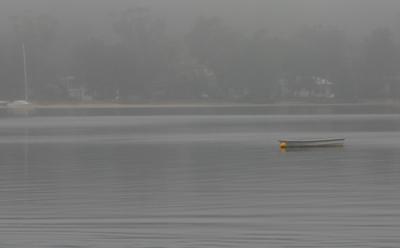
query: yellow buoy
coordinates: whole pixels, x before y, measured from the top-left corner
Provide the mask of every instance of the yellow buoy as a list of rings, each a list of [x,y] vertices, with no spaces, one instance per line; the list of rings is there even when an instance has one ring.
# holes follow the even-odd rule
[[[287,143],[285,142],[281,142],[280,145],[281,150],[282,149],[286,149],[287,147]]]

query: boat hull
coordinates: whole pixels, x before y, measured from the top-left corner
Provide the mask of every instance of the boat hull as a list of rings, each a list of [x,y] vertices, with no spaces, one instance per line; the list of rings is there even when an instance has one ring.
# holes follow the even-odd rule
[[[282,148],[286,148],[307,147],[339,147],[344,145],[344,143],[345,139],[340,138],[342,139],[322,139],[302,140],[279,140],[280,143]]]

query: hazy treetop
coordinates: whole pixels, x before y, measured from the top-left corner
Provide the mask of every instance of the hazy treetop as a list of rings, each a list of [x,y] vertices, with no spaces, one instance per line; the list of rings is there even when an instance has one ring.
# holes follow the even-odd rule
[[[194,19],[200,16],[220,16],[229,24],[237,28],[253,30],[265,27],[269,32],[283,34],[290,32],[304,26],[332,26],[346,31],[353,34],[362,34],[372,29],[383,26],[392,28],[394,32],[398,32],[395,28],[400,21],[400,1],[396,0],[274,0],[149,0],[37,0],[1,0],[0,5],[0,23],[6,23],[9,16],[27,13],[35,13],[53,14],[62,20],[64,24],[69,23],[85,22],[85,24],[90,25],[96,30],[101,30],[102,21],[113,13],[132,6],[144,6],[150,8],[162,19],[168,21],[170,29],[178,31],[187,29]]]
[[[22,94],[21,60],[21,42],[27,47],[31,95],[37,99],[54,100],[67,99],[65,77],[71,75],[99,100],[121,99],[196,99],[205,95],[215,99],[250,99],[258,101],[276,100],[280,97],[294,97],[317,78],[322,78],[334,83],[334,95],[343,99],[363,97],[400,97],[400,75],[397,68],[400,64],[400,38],[400,24],[400,0],[395,0],[70,0],[0,0],[0,56],[0,97],[11,99]],[[291,93],[280,94],[284,85]]]

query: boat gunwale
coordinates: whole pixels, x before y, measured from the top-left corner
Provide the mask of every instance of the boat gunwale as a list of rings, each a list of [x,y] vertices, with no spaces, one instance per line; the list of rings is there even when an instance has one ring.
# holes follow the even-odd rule
[[[293,143],[291,144],[298,143],[304,144],[319,143],[325,143],[340,142],[344,142],[345,140],[345,138],[336,138],[334,139],[320,139],[302,140],[277,140],[281,143],[285,143],[288,144]]]

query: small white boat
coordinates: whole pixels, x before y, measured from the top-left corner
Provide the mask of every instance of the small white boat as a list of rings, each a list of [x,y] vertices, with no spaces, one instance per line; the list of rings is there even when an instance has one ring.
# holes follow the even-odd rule
[[[344,144],[345,139],[343,138],[328,138],[326,139],[303,139],[289,140],[287,139],[279,140],[280,146],[282,149],[287,148],[296,148],[317,147],[332,147],[343,146]]]
[[[23,100],[17,100],[7,104],[7,111],[11,114],[19,116],[26,116],[30,115],[34,112],[35,108],[35,106],[31,103],[27,101]]]
[[[31,106],[31,103],[27,101],[23,100],[18,100],[11,102],[6,105],[9,107],[15,107],[13,108],[22,107],[27,107]]]

